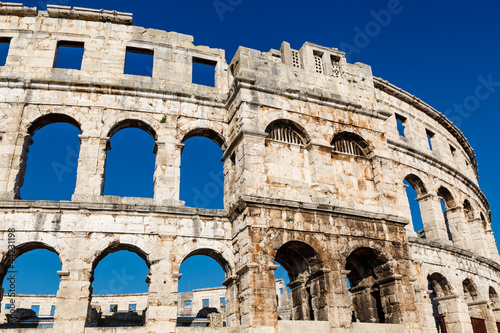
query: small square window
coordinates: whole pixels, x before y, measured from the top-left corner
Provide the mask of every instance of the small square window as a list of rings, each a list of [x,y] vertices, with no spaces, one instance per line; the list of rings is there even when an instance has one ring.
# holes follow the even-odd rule
[[[450,147],[450,151],[453,157],[457,156],[456,155],[456,150],[451,144]]]
[[[32,305],[31,307],[31,311],[32,309],[35,313],[37,317],[39,314],[39,310],[40,306],[38,305]]]
[[[55,305],[52,305],[51,307],[50,316],[54,316],[55,312]]]
[[[209,299],[203,299],[202,302],[203,307],[209,307]]]
[[[8,303],[5,304],[5,309],[10,309],[10,304]]]
[[[60,68],[73,69],[80,70],[82,62],[84,51],[84,43],[82,42],[58,41],[57,44],[56,54],[54,64],[54,68]]]
[[[0,37],[0,66],[5,66],[10,46],[11,37]]]
[[[432,151],[433,150],[432,141],[434,137],[434,133],[429,130],[426,130],[427,139],[429,147],[429,149]]]
[[[154,57],[154,50],[146,49],[131,47],[126,47],[126,56],[125,61],[124,74],[138,75],[152,77]]]
[[[397,130],[400,136],[405,137],[405,126],[406,118],[397,114],[396,113]]]
[[[225,307],[226,306],[226,302],[225,297],[221,297],[220,300],[220,305],[221,307]]]
[[[129,304],[129,309],[127,310],[132,311],[136,311],[137,305],[138,304]]]
[[[118,305],[116,304],[111,304],[110,307],[110,312],[117,312],[118,310]]]
[[[192,83],[197,84],[214,87],[215,85],[215,67],[217,62],[211,60],[194,57],[192,59]]]
[[[192,300],[187,300],[185,301],[184,302],[184,306],[186,307],[190,307],[192,304]]]

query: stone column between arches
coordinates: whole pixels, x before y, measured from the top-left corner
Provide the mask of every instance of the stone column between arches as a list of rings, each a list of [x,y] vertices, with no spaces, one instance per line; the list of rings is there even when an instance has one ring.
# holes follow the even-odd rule
[[[452,245],[452,241],[449,240],[445,222],[444,216],[442,212],[440,201],[438,196],[432,193],[428,193],[415,199],[419,202],[421,213],[422,222],[424,227],[426,239],[433,240],[437,240],[442,242],[446,244]]]
[[[104,188],[105,169],[107,153],[106,152],[109,138],[94,137],[79,135],[80,143],[80,154],[78,159],[77,176],[75,188],[75,191],[72,197],[72,201],[100,201]]]
[[[181,154],[184,145],[173,142],[156,142],[156,155],[154,177],[154,200],[159,204],[165,204],[176,205],[183,204],[183,202],[179,201],[180,187],[180,174]]]
[[[33,142],[31,135],[25,133],[13,131],[15,132],[6,132],[0,133],[1,140],[0,151],[0,199],[11,199],[20,198],[20,190],[24,182],[24,178],[26,170],[29,147]]]
[[[472,328],[467,306],[461,299],[458,294],[446,295],[448,296],[436,297],[435,299],[438,303],[438,309],[440,313],[445,315],[445,322],[447,333],[456,333],[471,332]],[[429,306],[433,307],[432,306],[429,301]]]

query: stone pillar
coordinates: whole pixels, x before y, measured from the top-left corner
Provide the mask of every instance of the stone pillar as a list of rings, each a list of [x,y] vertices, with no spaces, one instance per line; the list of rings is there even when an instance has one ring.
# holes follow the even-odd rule
[[[90,280],[91,270],[90,264],[85,263],[83,260],[73,260],[63,263],[63,268],[67,270],[58,272],[61,278],[56,298],[54,321],[54,332],[62,332],[83,333],[85,330],[85,326],[88,314],[90,310],[90,288],[91,284]]]
[[[446,227],[444,216],[442,212],[441,205],[438,196],[432,193],[428,193],[415,199],[419,202],[422,220],[425,232],[426,239],[433,240],[438,240],[442,242],[447,244],[452,245],[452,241],[449,240],[448,233]]]
[[[80,143],[80,153],[78,161],[77,177],[75,191],[72,197],[72,201],[100,201],[104,189],[104,185],[106,158],[107,153],[106,152],[109,138],[93,137],[79,135]]]
[[[5,199],[11,199],[20,198],[20,190],[24,182],[24,178],[26,170],[29,146],[34,142],[30,134],[18,132],[0,132],[0,198]]]
[[[240,305],[241,325],[242,331],[247,332],[274,332],[277,325],[277,307],[274,270],[270,269],[274,266],[261,265],[251,262],[241,267],[237,272],[238,276],[238,282],[240,287],[239,294]]]
[[[471,234],[468,226],[466,222],[466,219],[461,206],[456,206],[446,210],[445,212],[448,222],[449,227],[451,231],[453,238],[453,244],[458,247],[469,250],[473,250],[473,245],[470,241]]]
[[[225,280],[222,284],[226,287],[226,323],[228,327],[236,327],[240,325],[240,318],[238,296],[238,291],[237,276],[233,275]]]
[[[180,167],[183,144],[177,144],[173,142],[156,142],[156,158],[154,176],[154,199],[159,204],[178,204],[176,205],[183,204],[179,201],[180,185]]]
[[[331,297],[331,292],[332,288],[331,283],[331,270],[323,268],[311,274],[310,278],[311,282],[310,289],[311,303],[314,314],[314,319],[318,321],[329,321],[329,305]]]
[[[178,288],[178,282],[182,275],[177,272],[172,272],[172,262],[169,254],[172,250],[173,244],[173,236],[162,236],[162,241],[157,247],[161,249],[156,256],[149,259],[152,263],[148,276],[149,283],[148,300],[148,304],[146,314],[146,323],[145,332],[152,333],[175,333],[176,328],[177,316]]]
[[[461,301],[459,296],[455,294],[435,298],[439,305],[438,306],[439,313],[444,314],[445,318],[444,317],[447,333],[456,333],[471,332],[472,328],[467,306],[463,301]]]
[[[330,323],[331,330],[351,327],[353,307],[351,297],[350,299],[347,283],[347,275],[351,272],[348,270],[342,270],[340,271],[334,271],[330,273],[330,277],[332,284],[332,289],[330,295],[330,302],[328,318]]]

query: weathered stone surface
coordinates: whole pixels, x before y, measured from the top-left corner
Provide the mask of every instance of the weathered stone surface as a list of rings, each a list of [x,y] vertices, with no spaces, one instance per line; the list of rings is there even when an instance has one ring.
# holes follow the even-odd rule
[[[184,259],[195,254],[209,255],[220,263],[226,275],[226,328],[208,328],[203,332],[413,332],[437,332],[434,314],[444,315],[448,333],[471,332],[471,315],[485,321],[488,332],[495,332],[495,321],[500,320],[498,298],[500,275],[499,257],[491,227],[488,202],[478,186],[476,157],[464,136],[444,115],[410,94],[375,76],[367,64],[348,64],[342,51],[306,42],[298,51],[284,41],[279,51],[262,52],[241,47],[228,65],[221,50],[195,45],[192,36],[132,26],[130,14],[49,5],[48,13],[20,5],[1,3],[1,37],[9,39],[9,50],[5,66],[0,66],[0,222],[4,227],[0,237],[0,277],[4,277],[13,258],[38,247],[57,252],[62,263],[54,326],[49,332],[196,332],[200,328],[176,328],[179,268]],[[121,248],[138,253],[150,267],[145,326],[108,328],[90,327],[93,269],[104,256]],[[69,122],[81,131],[75,191],[71,201],[19,201],[32,136],[39,128],[54,122]],[[110,137],[125,127],[138,127],[155,139],[154,199],[103,196],[106,158]],[[223,150],[224,173],[213,176],[215,185],[223,180],[224,210],[188,208],[179,199],[180,159],[184,140],[199,135],[213,139]],[[279,307],[276,295],[275,261],[286,269],[290,278],[292,321],[278,320]],[[124,74],[125,53],[130,49],[153,54],[152,77]],[[54,67],[57,47],[66,43],[85,47],[80,70]],[[408,181],[417,193],[424,229],[419,235],[413,227],[404,181]],[[213,65],[215,82],[213,88],[192,83],[192,61]],[[199,199],[211,195],[210,189],[204,188]],[[397,121],[403,124],[405,133],[398,133]],[[441,210],[440,199],[446,204],[445,217]],[[2,303],[8,302],[8,290],[3,293]]]

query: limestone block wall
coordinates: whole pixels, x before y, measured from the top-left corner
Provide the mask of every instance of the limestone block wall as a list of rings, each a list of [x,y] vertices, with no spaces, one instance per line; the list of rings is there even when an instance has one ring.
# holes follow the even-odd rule
[[[1,277],[6,276],[11,260],[37,247],[57,252],[62,262],[61,281],[56,299],[57,312],[52,332],[89,332],[112,331],[176,332],[179,268],[184,259],[197,254],[210,255],[225,271],[227,332],[289,332],[309,326],[311,331],[351,332],[374,331],[437,332],[434,315],[443,315],[450,332],[471,332],[471,316],[484,321],[488,332],[496,332],[495,322],[499,319],[498,251],[491,228],[490,205],[478,186],[475,154],[463,134],[442,114],[414,96],[373,75],[368,64],[348,64],[342,51],[309,43],[294,51],[287,42],[267,52],[240,47],[228,65],[224,51],[194,44],[192,36],[132,26],[132,14],[48,5],[47,11],[4,3],[0,4],[0,37],[10,45],[5,65],[0,67],[0,169]],[[137,252],[150,267],[145,327],[112,329],[85,327],[92,299],[91,284],[94,266],[109,253],[122,249]],[[74,125],[81,132],[76,185],[71,201],[24,201],[20,196],[34,132],[56,121]],[[111,138],[116,132],[131,126],[146,131],[155,141],[154,199],[103,196],[105,164]],[[179,198],[180,162],[184,140],[194,136],[206,136],[222,147],[224,168],[224,211],[187,208]],[[275,262],[284,267],[290,278],[291,322],[279,322],[274,271],[279,267]],[[153,55],[152,77],[124,74],[126,53],[132,51]],[[83,46],[81,69],[55,68],[59,45]],[[416,190],[426,237],[417,239],[405,191],[405,179]],[[199,62],[214,66],[214,87],[193,84],[193,63]],[[353,316],[368,323],[352,323]],[[398,120],[404,128],[402,135],[398,132]]]

